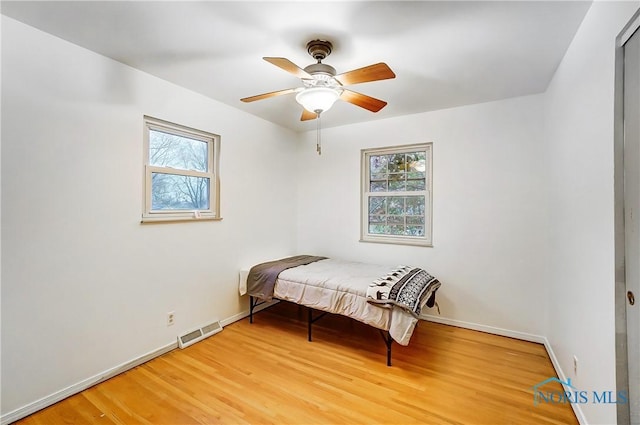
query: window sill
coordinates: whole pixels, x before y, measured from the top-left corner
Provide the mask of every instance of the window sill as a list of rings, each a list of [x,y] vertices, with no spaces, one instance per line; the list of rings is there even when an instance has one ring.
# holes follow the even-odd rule
[[[431,241],[419,240],[414,240],[395,238],[391,238],[381,237],[379,238],[361,238],[358,242],[368,243],[391,244],[395,245],[416,246],[422,247],[433,248],[433,245]]]
[[[210,215],[201,214],[200,216],[195,216],[195,213],[190,215],[169,215],[147,216],[143,216],[141,220],[141,224],[158,223],[192,222],[209,221],[220,221],[223,219],[221,217],[217,217]]]

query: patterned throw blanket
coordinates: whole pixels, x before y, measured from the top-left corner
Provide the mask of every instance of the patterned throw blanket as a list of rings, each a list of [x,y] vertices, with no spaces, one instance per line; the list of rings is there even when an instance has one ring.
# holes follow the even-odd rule
[[[420,315],[422,306],[426,303],[431,308],[435,303],[435,294],[441,283],[435,278],[422,269],[405,266],[400,266],[386,275],[373,281],[367,290],[367,298],[368,302],[379,305],[383,307],[391,307],[395,305],[404,309],[416,317]]]

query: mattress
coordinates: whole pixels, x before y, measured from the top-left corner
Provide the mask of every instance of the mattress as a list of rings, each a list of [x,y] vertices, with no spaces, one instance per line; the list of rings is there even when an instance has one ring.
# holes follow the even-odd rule
[[[277,278],[274,290],[274,297],[306,306],[315,309],[346,316],[382,330],[388,330],[392,338],[401,345],[408,345],[413,330],[418,320],[407,312],[399,308],[383,307],[369,303],[366,296],[367,289],[374,280],[389,273],[393,266],[353,262],[335,259],[325,259],[305,265],[292,268],[282,271]]]

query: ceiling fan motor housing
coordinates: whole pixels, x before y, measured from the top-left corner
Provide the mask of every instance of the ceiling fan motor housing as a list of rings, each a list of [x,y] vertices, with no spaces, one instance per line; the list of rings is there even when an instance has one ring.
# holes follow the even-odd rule
[[[304,71],[314,76],[320,74],[322,74],[333,77],[336,75],[336,70],[332,66],[325,64],[320,63],[316,63],[308,66],[304,68]]]
[[[319,62],[327,57],[332,51],[333,46],[331,42],[325,40],[321,40],[313,40],[307,43],[307,50],[310,55]]]

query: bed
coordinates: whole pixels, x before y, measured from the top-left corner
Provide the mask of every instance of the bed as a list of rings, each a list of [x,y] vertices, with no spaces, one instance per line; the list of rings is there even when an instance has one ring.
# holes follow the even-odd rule
[[[412,267],[379,265],[306,255],[299,255],[258,264],[240,273],[240,293],[250,295],[250,322],[253,322],[254,309],[259,305],[274,299],[287,301],[308,307],[308,340],[312,341],[312,324],[328,313],[339,314],[357,320],[380,330],[387,349],[387,365],[391,366],[391,348],[393,341],[403,345],[408,345],[422,308],[426,305],[430,307],[435,304],[435,295],[441,283],[423,269]]]

